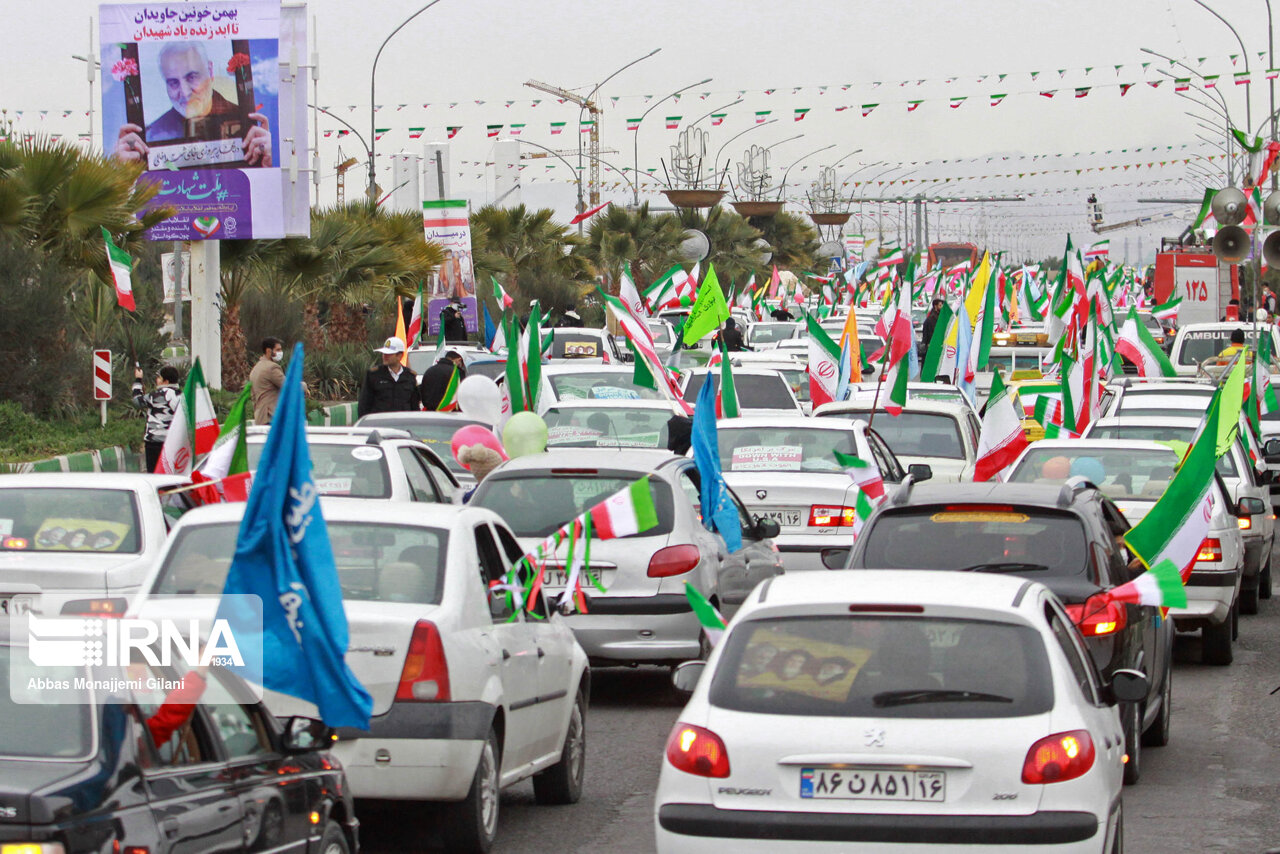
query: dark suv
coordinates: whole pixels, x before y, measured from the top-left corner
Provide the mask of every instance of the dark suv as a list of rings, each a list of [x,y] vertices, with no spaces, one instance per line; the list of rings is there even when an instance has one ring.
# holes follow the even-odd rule
[[[1015,574],[1044,584],[1060,598],[1079,629],[1100,672],[1108,679],[1119,669],[1132,668],[1147,674],[1149,684],[1147,700],[1120,707],[1129,759],[1125,769],[1125,783],[1135,783],[1141,774],[1141,746],[1167,744],[1170,728],[1172,621],[1162,618],[1157,608],[1101,602],[1095,595],[1131,580],[1142,569],[1130,570],[1128,553],[1119,539],[1130,526],[1116,506],[1092,485],[1076,480],[1065,485],[972,483],[907,485],[890,495],[868,520],[851,553],[846,568],[950,570]]]

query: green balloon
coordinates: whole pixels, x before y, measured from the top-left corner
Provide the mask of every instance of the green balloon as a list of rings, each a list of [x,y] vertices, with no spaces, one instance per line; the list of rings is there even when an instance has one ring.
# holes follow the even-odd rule
[[[502,434],[504,447],[511,458],[544,452],[547,448],[548,436],[548,429],[544,420],[535,413],[526,411],[514,414],[505,424]]]

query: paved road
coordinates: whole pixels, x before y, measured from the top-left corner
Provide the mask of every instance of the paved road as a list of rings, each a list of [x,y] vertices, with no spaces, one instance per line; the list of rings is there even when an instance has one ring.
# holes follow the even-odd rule
[[[1127,850],[1132,854],[1166,854],[1170,851],[1262,852],[1280,846],[1280,782],[1280,693],[1270,694],[1280,683],[1280,600],[1263,601],[1261,615],[1242,618],[1235,663],[1226,669],[1201,665],[1198,637],[1179,636],[1175,650],[1173,741],[1168,747],[1146,751],[1143,781],[1125,792]],[[681,707],[663,669],[597,671],[590,716],[586,791],[581,803],[564,809],[535,806],[528,782],[504,793],[496,854],[628,854],[652,851],[651,800],[666,737]],[[428,817],[411,809],[362,815],[366,850],[377,852],[433,850]]]

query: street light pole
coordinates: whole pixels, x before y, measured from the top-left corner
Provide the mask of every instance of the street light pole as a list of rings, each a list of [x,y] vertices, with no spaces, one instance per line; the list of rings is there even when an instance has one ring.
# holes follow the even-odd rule
[[[785,169],[782,181],[778,189],[779,193],[778,198],[782,199],[791,169],[804,160],[816,154],[830,149],[836,147],[837,143],[831,143],[808,153],[800,157]]]
[[[1235,28],[1219,13],[1202,0],[1192,0],[1198,5],[1205,9],[1227,27],[1236,39],[1241,50],[1241,55],[1244,61],[1246,75],[1251,78],[1249,65],[1248,52]],[[1245,86],[1246,106],[1246,128],[1252,128],[1250,94],[1251,82],[1246,82]]]
[[[717,151],[716,157],[713,161],[713,167],[718,170],[719,156],[727,146],[735,140],[747,133],[754,131],[778,121],[777,119],[772,119],[761,123],[753,125],[735,135],[727,140]],[[723,177],[718,183],[717,190],[723,181]]]
[[[428,9],[437,4],[441,0],[431,0],[403,21],[384,39],[375,55],[370,74],[370,138],[368,143],[369,161],[369,173],[368,196],[372,203],[376,200],[376,121],[375,117],[376,105],[376,73],[377,65],[383,50],[391,39],[410,22]]]
[[[666,101],[695,86],[704,85],[711,82],[713,78],[708,78],[686,86],[673,92],[654,102],[641,116],[638,122],[636,130],[633,134],[633,173],[637,178],[637,182],[632,187],[637,187],[639,178],[638,165],[638,135],[645,119],[653,110]],[[633,207],[639,208],[638,189],[633,194]]]
[[[609,75],[596,85],[581,103],[577,130],[578,168],[580,173],[582,169],[582,162],[583,158],[581,125],[583,112],[590,106],[594,115],[598,115],[601,111],[595,108],[593,98],[604,85],[627,69],[660,52],[661,48],[656,48],[647,54],[629,62]],[[581,214],[585,209],[581,188],[581,182],[579,179],[578,192],[577,213]],[[599,126],[598,121],[593,127],[593,133],[597,134],[598,140]],[[580,221],[579,226],[579,235],[584,230]]]
[[[521,138],[512,138],[517,142],[522,144],[531,145],[557,157],[562,162],[573,172],[573,167],[557,152],[552,149],[534,142]],[[631,188],[635,190],[636,184],[626,177],[625,170],[620,170],[616,167],[601,158],[595,157],[589,154],[583,155],[591,160],[602,164],[621,175]]]

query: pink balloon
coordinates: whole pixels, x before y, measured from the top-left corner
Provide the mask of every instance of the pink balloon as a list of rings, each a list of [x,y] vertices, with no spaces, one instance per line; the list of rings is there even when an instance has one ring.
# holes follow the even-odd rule
[[[491,430],[482,426],[473,424],[461,428],[454,433],[451,442],[451,449],[456,461],[462,447],[480,444],[497,452],[505,462],[509,458],[501,443]],[[463,466],[469,470],[469,466],[459,461]]]

